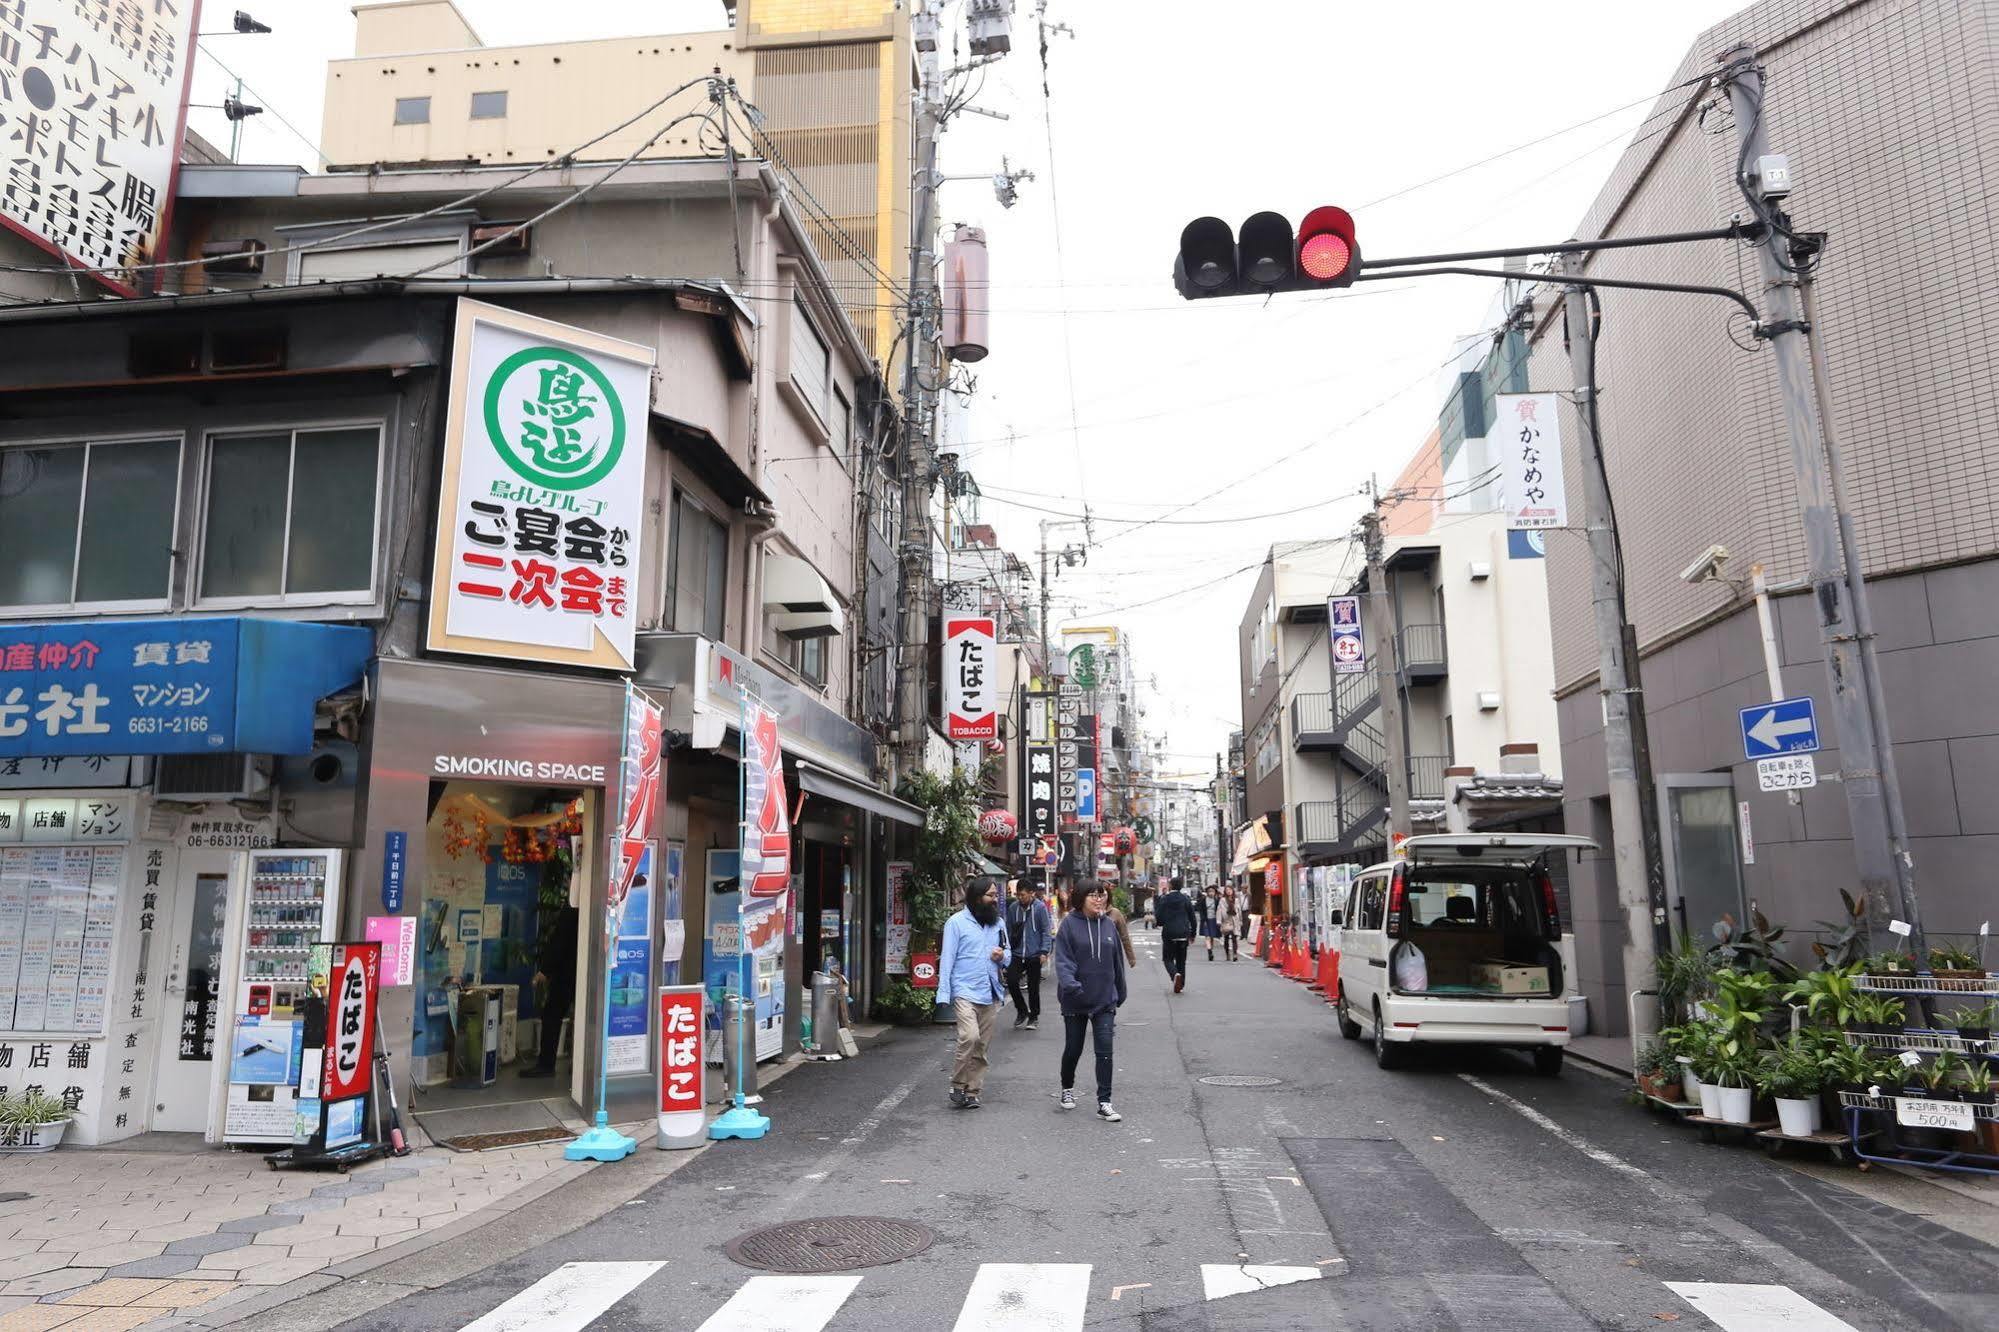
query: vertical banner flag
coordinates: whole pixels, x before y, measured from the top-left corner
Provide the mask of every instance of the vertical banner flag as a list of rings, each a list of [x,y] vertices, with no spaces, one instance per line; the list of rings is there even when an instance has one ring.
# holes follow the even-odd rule
[[[996,622],[991,617],[948,616],[945,623],[945,643],[942,676],[947,739],[955,741],[998,739]]]
[[[1543,529],[1567,526],[1558,395],[1552,393],[1496,395],[1495,423],[1487,438],[1497,442],[1502,473],[1501,482],[1509,529]]]
[[[1356,674],[1365,672],[1367,666],[1359,596],[1344,595],[1328,597],[1328,617],[1332,666],[1335,674]]]
[[[644,521],[654,349],[474,301],[459,301],[437,522],[428,646],[434,650],[626,671],[635,669],[639,537]]]
[[[759,956],[783,945],[786,900],[791,878],[791,830],[776,714],[764,705],[746,701],[742,718],[745,809],[740,859],[741,905],[747,936],[743,943],[745,951]]]
[[[610,899],[613,909],[624,901],[645,854],[657,812],[663,775],[663,718],[661,709],[642,693],[631,689],[627,695],[620,786],[622,805]]]
[[[1056,782],[1055,745],[1045,743],[1031,743],[1026,746],[1026,825],[1022,830],[1025,835],[1037,838],[1053,834],[1057,831],[1056,814]]]
[[[887,920],[882,967],[887,975],[908,974],[912,927],[908,895],[908,887],[914,864],[906,861],[893,861],[886,864],[887,896]]]

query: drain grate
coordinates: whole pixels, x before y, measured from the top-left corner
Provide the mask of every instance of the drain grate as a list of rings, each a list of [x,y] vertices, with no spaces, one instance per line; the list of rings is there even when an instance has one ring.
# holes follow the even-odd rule
[[[1281,1085],[1281,1079],[1259,1075],[1231,1074],[1219,1074],[1201,1077],[1197,1080],[1204,1085],[1245,1088],[1265,1088]]]
[[[836,1216],[779,1224],[750,1232],[727,1242],[724,1250],[735,1263],[754,1268],[784,1273],[820,1273],[891,1264],[925,1251],[935,1239],[935,1231],[909,1221],[884,1217]]]

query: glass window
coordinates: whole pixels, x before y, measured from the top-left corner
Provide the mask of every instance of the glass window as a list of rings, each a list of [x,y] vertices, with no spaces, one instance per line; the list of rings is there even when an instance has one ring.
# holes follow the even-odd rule
[[[827,656],[826,651],[827,639],[823,637],[811,637],[799,641],[797,662],[800,674],[813,683],[823,685],[827,677]]]
[[[180,451],[179,441],[172,439],[23,447],[0,451],[0,604],[46,606],[163,601],[169,592]]]
[[[494,91],[492,92],[474,92],[471,96],[470,118],[477,119],[505,118],[507,112],[507,91]]]
[[[395,125],[427,124],[430,120],[430,109],[431,99],[427,96],[416,97],[396,98],[394,110],[394,121]]]
[[[831,385],[830,351],[827,344],[813,325],[802,301],[795,300],[791,316],[789,373],[798,391],[825,422],[829,418],[828,397]]]
[[[1380,930],[1384,927],[1386,895],[1386,878],[1377,875],[1362,880],[1358,888],[1360,928],[1364,930]]]
[[[214,438],[210,445],[200,599],[371,594],[373,590],[380,428],[372,426],[278,432]]]
[[[834,418],[831,424],[833,432],[832,443],[836,451],[844,460],[853,448],[853,415],[852,408],[845,395],[836,388],[832,394],[834,406]]]
[[[682,491],[674,491],[673,530],[669,550],[666,595],[666,610],[672,630],[699,634],[721,642],[725,625],[728,530]]]

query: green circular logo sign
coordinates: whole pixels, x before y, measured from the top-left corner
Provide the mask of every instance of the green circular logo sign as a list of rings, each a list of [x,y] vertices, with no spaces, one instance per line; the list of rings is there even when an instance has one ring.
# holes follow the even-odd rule
[[[510,469],[533,484],[564,491],[584,490],[612,473],[625,447],[626,424],[617,394],[607,377],[593,362],[567,348],[530,347],[506,357],[489,377],[484,398],[484,416],[490,442]]]
[[[1084,688],[1095,688],[1099,682],[1095,645],[1086,643],[1073,648],[1069,653],[1070,673],[1075,684]]]

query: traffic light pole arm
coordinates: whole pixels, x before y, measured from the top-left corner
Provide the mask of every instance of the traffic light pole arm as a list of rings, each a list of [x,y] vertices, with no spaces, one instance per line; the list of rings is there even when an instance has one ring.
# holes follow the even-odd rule
[[[1761,326],[1761,317],[1755,306],[1741,293],[1725,287],[1600,278],[1566,274],[1554,275],[1537,275],[1452,265],[1378,272],[1361,272],[1354,281],[1386,280],[1437,275],[1456,275],[1509,280],[1543,280],[1562,285],[1712,295],[1732,301],[1742,308],[1757,326]]]
[[[1603,250],[1644,247],[1710,240],[1756,240],[1763,234],[1761,224],[1735,222],[1725,227],[1678,233],[1564,242],[1546,245],[1364,260],[1359,264],[1362,271],[1457,263],[1465,261],[1563,254],[1585,254]]]

